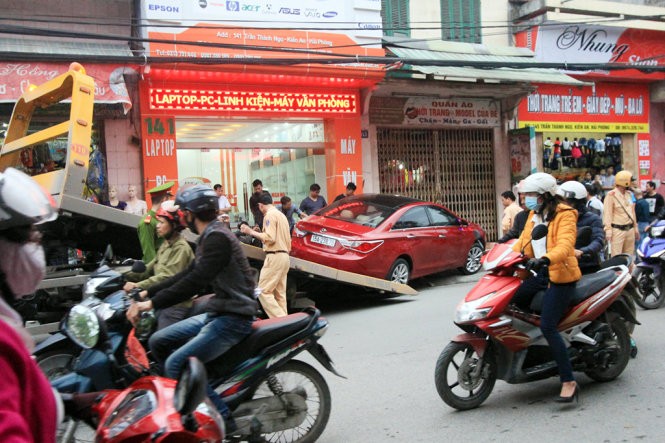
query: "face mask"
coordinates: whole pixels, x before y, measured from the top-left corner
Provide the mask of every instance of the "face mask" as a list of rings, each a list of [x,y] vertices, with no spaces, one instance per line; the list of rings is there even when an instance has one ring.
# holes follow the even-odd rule
[[[21,298],[24,296],[34,293],[45,274],[45,255],[41,245],[34,242],[29,242],[22,244],[13,242],[0,238],[0,253],[3,258],[0,265],[6,277],[6,281],[16,298]]]
[[[538,203],[538,197],[530,196],[526,196],[525,199],[525,206],[530,210],[534,211],[538,211],[542,205],[541,203]]]

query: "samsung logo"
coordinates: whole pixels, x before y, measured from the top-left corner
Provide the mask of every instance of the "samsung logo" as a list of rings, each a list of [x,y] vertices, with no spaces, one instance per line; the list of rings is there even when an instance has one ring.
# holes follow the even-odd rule
[[[149,10],[152,11],[166,12],[179,13],[179,7],[165,5],[153,4],[149,4],[148,7]]]
[[[332,18],[337,16],[338,14],[337,12],[333,11],[329,11],[324,13],[321,15],[325,18]]]

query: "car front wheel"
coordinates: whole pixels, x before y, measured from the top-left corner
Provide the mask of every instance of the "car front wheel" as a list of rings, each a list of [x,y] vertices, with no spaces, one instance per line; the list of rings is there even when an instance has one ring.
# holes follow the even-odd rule
[[[404,284],[408,284],[410,276],[410,267],[408,262],[404,259],[398,258],[391,267],[386,279],[394,282]]]
[[[460,271],[464,274],[469,275],[474,274],[479,271],[482,265],[481,261],[484,251],[483,245],[478,241],[476,241],[469,250],[464,267],[460,268]]]

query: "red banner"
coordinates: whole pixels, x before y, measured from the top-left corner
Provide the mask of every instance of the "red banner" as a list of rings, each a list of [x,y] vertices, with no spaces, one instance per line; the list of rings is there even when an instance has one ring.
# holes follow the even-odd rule
[[[69,63],[16,62],[0,62],[0,102],[15,102],[31,84],[38,85],[46,82],[69,70]],[[121,103],[126,113],[132,106],[124,80],[123,74],[134,69],[123,65],[89,64],[84,65],[87,74],[95,79],[95,103]]]

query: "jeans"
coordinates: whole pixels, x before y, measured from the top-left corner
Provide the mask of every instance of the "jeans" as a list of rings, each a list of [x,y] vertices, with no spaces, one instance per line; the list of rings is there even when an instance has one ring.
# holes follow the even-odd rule
[[[149,340],[149,345],[154,357],[164,370],[165,377],[177,379],[188,357],[195,356],[204,363],[214,360],[251,333],[253,319],[230,315],[210,316],[206,313],[191,317],[170,326],[155,333]],[[228,416],[228,409],[209,385],[208,394],[224,416]]]
[[[568,308],[573,295],[576,283],[562,284],[551,283],[544,295],[542,308],[540,329],[548,343],[554,358],[558,366],[561,383],[565,382],[574,381],[572,366],[567,351],[565,343],[558,331],[557,327],[559,322]]]
[[[523,281],[515,293],[511,301],[521,309],[526,311],[530,310],[531,302],[535,294],[541,290],[547,289],[549,281],[547,269],[543,268],[534,276],[531,276]]]

